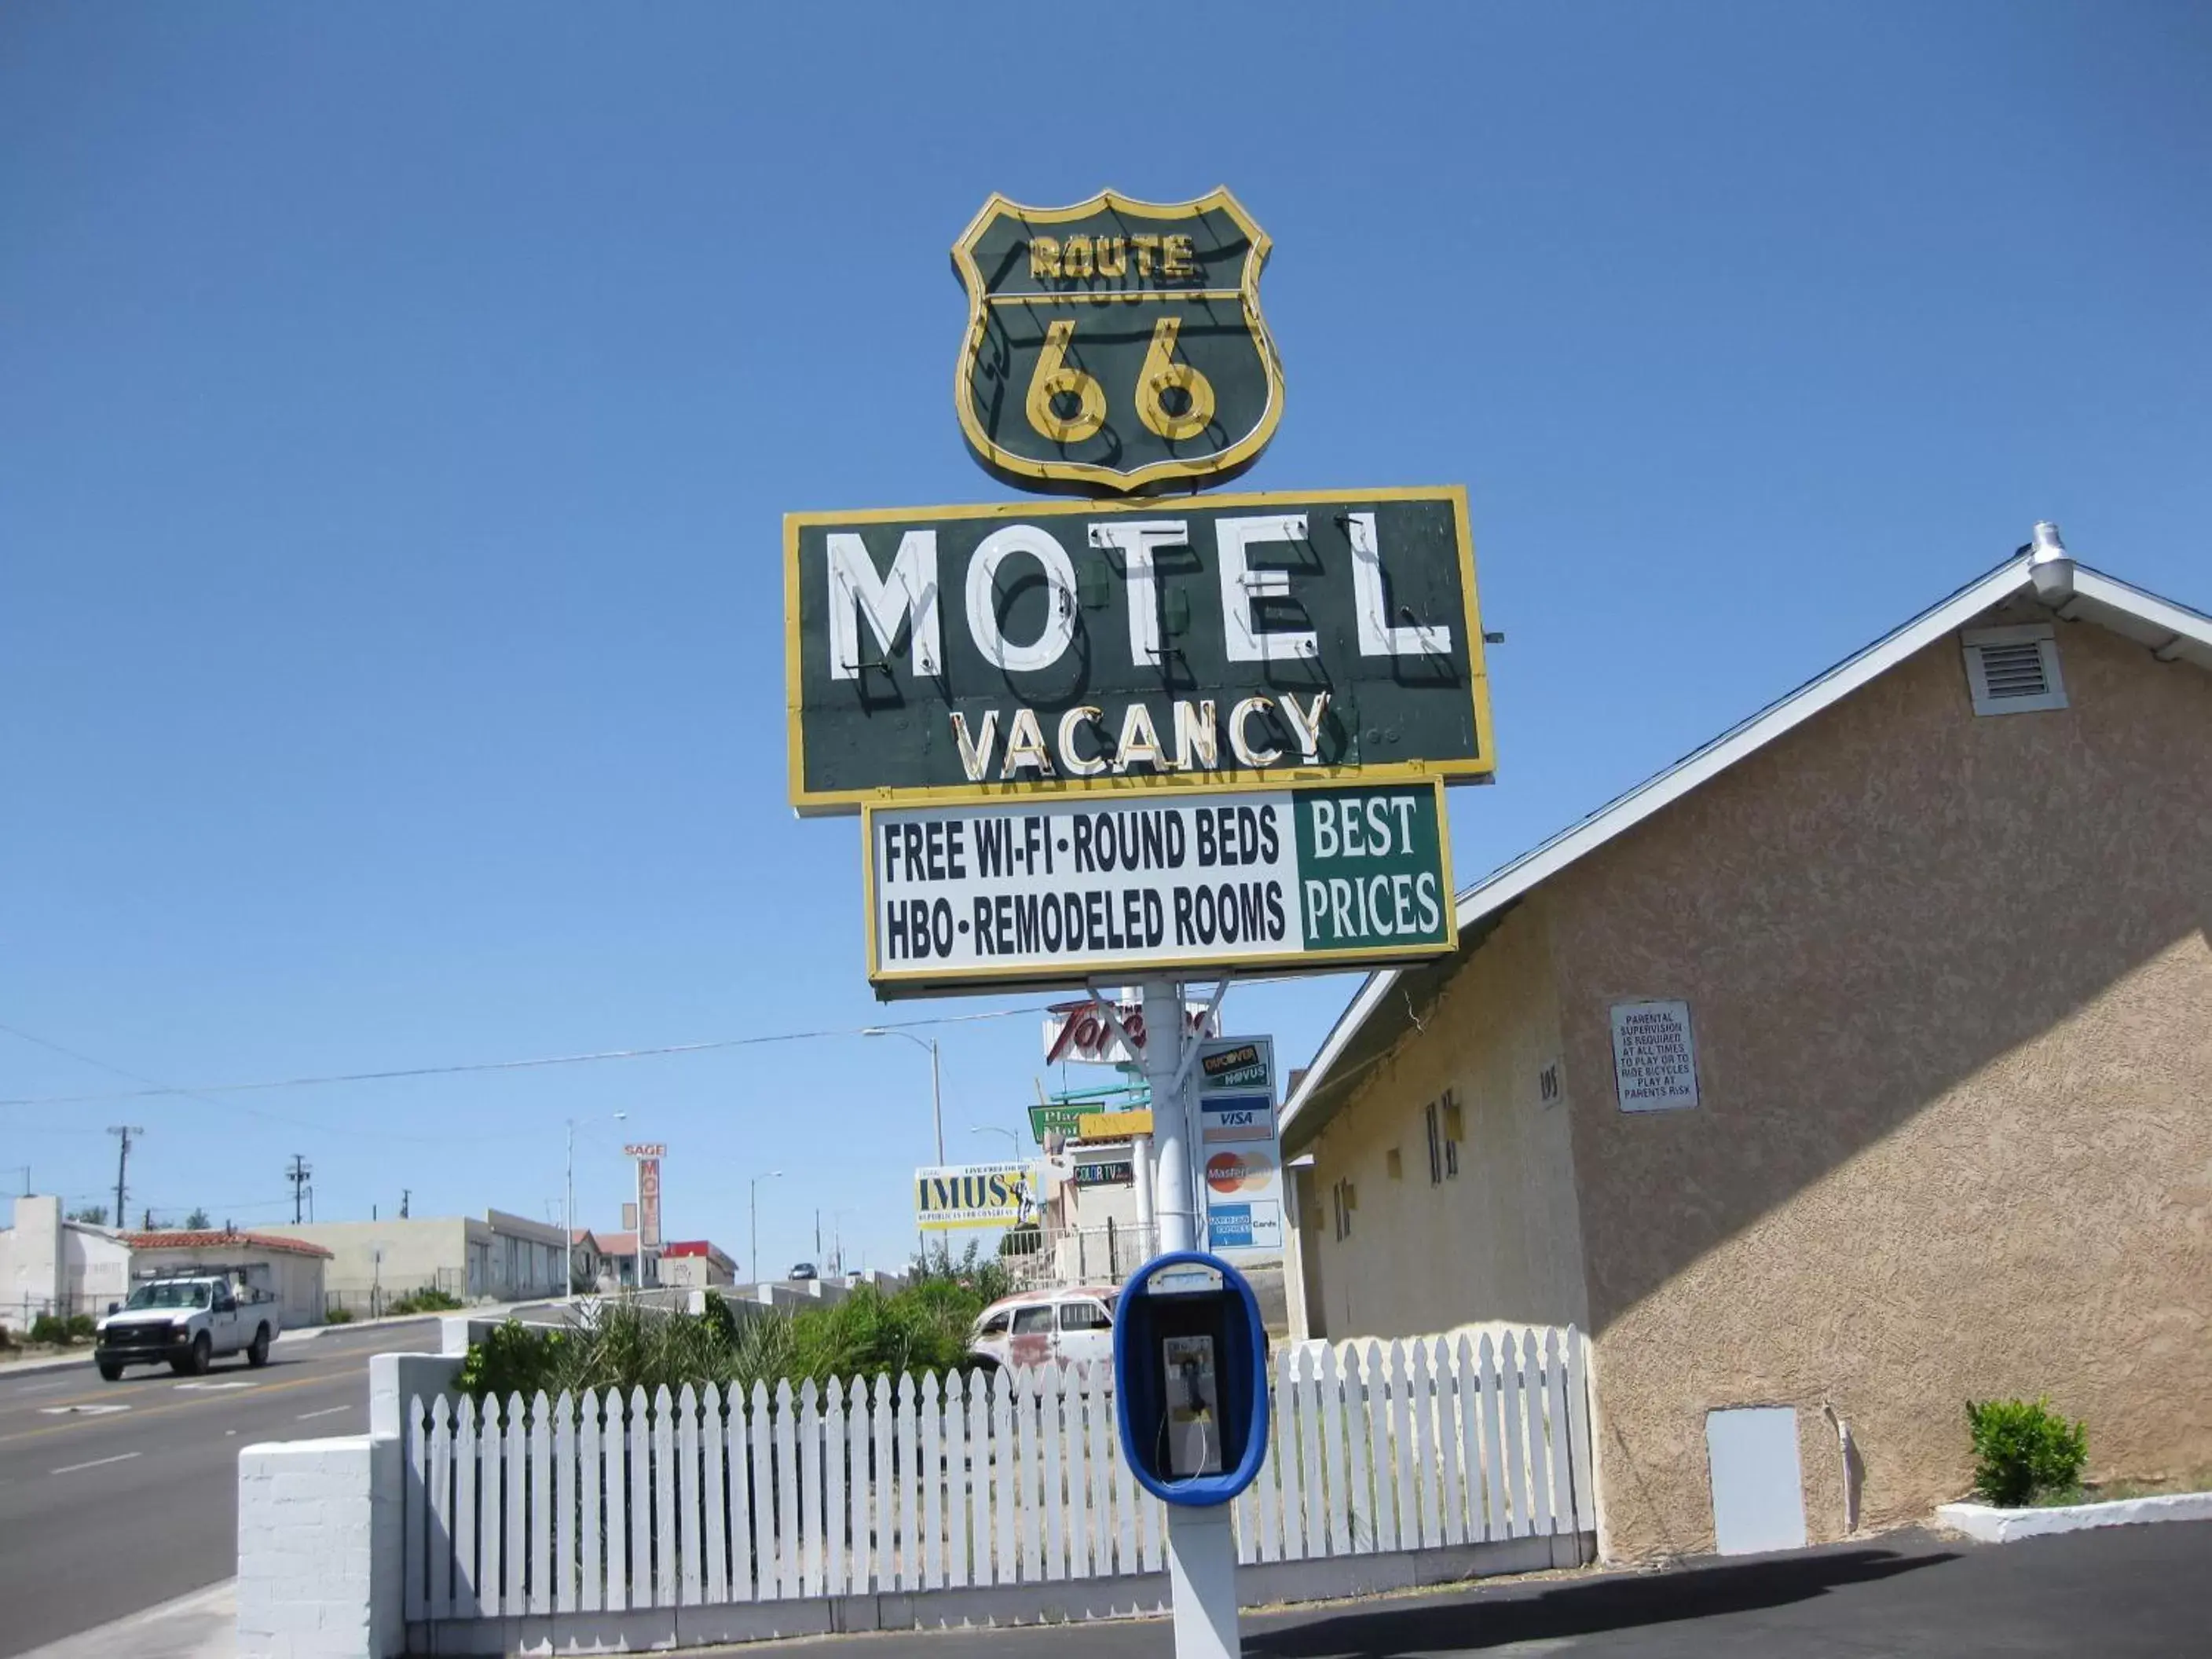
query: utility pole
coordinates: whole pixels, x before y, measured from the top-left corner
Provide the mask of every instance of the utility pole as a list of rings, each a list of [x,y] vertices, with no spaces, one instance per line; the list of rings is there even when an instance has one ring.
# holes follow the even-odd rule
[[[127,1227],[125,1204],[127,1159],[134,1138],[142,1136],[147,1132],[141,1126],[111,1126],[107,1132],[118,1137],[118,1159],[116,1190],[115,1225],[119,1231]]]
[[[399,1210],[399,1218],[404,1219],[410,1218],[410,1201],[411,1198],[411,1189],[403,1188],[402,1202]]]
[[[286,1176],[295,1188],[295,1225],[301,1224],[307,1182],[312,1175],[312,1170],[301,1154],[295,1153]]]

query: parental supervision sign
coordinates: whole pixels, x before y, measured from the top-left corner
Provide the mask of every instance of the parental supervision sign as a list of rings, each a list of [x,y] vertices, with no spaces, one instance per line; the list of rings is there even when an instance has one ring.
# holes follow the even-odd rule
[[[1184,971],[1276,965],[1334,968],[1432,956],[1451,949],[1455,936],[1441,784],[1152,796],[1115,806],[1068,802],[868,809],[865,814],[870,978],[881,995],[945,988],[1081,982],[1102,972]]]

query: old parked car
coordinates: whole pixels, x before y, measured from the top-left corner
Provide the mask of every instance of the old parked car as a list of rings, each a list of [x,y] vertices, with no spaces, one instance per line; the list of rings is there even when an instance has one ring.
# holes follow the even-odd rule
[[[216,1273],[161,1276],[138,1284],[121,1307],[114,1307],[96,1326],[94,1360],[100,1376],[110,1382],[119,1380],[126,1365],[167,1363],[177,1375],[204,1375],[214,1358],[243,1352],[252,1367],[267,1364],[271,1341],[283,1324],[277,1298],[269,1291]]]
[[[969,1354],[978,1363],[998,1367],[1028,1367],[1052,1361],[1111,1363],[1113,1315],[1120,1288],[1113,1285],[1036,1290],[1018,1293],[993,1303],[980,1315],[971,1333]]]

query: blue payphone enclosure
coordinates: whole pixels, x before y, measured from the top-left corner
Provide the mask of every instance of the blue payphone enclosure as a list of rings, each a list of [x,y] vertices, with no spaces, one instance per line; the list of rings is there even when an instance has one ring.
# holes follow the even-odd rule
[[[1141,1486],[1166,1502],[1189,1506],[1218,1505],[1232,1499],[1255,1479],[1267,1449],[1269,1395],[1266,1370],[1267,1337],[1255,1296],[1243,1275],[1218,1257],[1200,1251],[1177,1251],[1154,1257],[1132,1273],[1120,1297],[1114,1323],[1116,1414],[1123,1455]],[[1163,1337],[1187,1333],[1214,1337],[1218,1354],[1221,1470],[1218,1474],[1173,1475],[1165,1468],[1164,1445],[1170,1386],[1162,1354]],[[1221,1291],[1157,1294],[1148,1288],[1160,1271],[1182,1265],[1201,1267],[1220,1276]]]

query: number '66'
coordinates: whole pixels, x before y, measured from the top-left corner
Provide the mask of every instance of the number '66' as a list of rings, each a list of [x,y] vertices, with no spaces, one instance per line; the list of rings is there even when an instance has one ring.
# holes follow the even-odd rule
[[[1158,321],[1139,374],[1134,401],[1137,416],[1146,428],[1164,440],[1183,441],[1201,434],[1212,422],[1216,400],[1210,380],[1195,366],[1173,359],[1181,319],[1169,316]],[[1066,362],[1066,352],[1076,325],[1073,319],[1051,322],[1026,396],[1025,410],[1030,424],[1042,435],[1060,445],[1079,442],[1093,436],[1105,422],[1106,394],[1097,379]],[[1054,405],[1063,397],[1073,398],[1073,412],[1062,416]],[[1166,403],[1170,392],[1182,392],[1179,409],[1171,412]]]

